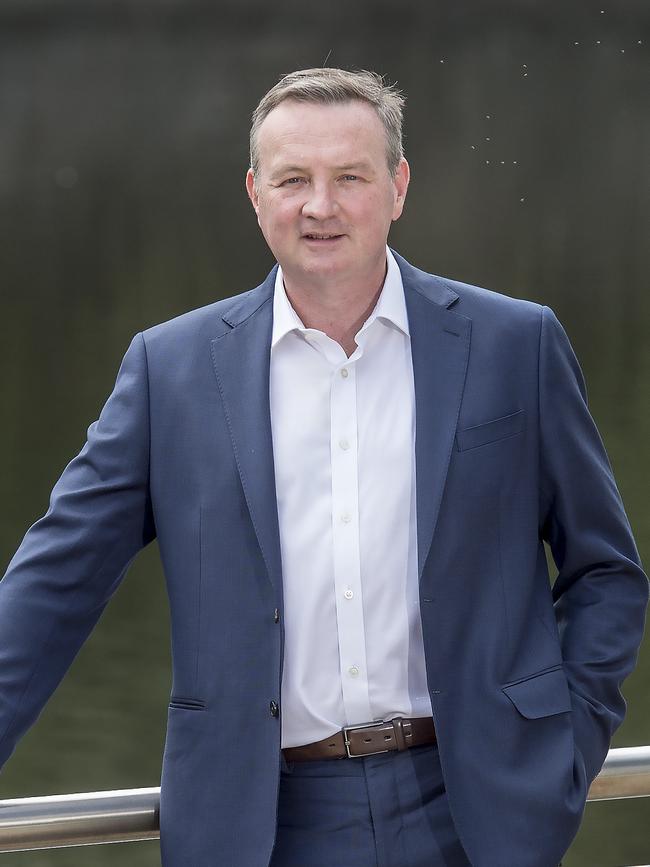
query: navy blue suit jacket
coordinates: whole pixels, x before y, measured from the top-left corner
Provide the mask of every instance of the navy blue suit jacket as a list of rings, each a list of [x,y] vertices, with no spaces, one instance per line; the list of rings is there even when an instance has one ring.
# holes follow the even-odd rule
[[[589,784],[599,770],[626,708],[618,688],[635,661],[642,634],[648,588],[608,460],[586,405],[582,376],[563,329],[549,309],[420,272],[397,255],[404,283],[412,344],[416,407],[417,529],[421,610],[427,673],[449,803],[462,843],[475,867],[548,867],[557,863],[578,828]],[[81,453],[68,465],[53,491],[49,511],[28,532],[0,585],[0,761],[6,760],[64,674],[138,550],[157,536],[172,610],[173,679],[161,790],[161,842],[164,867],[267,866],[274,842],[280,762],[283,599],[269,404],[269,363],[275,269],[257,289],[195,311],[136,335],[124,359],[117,382]],[[560,574],[551,590],[543,543],[549,542]]]

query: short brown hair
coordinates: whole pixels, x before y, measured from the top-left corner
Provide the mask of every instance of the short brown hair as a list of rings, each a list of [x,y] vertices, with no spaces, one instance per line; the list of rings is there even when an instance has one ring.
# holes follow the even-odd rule
[[[359,99],[373,106],[385,129],[388,169],[394,177],[403,154],[402,130],[404,97],[394,85],[385,85],[382,75],[369,71],[350,71],[327,67],[294,71],[284,76],[264,96],[253,113],[250,135],[250,163],[254,176],[259,172],[259,159],[257,139],[260,126],[271,111],[286,99],[325,104],[343,103]]]

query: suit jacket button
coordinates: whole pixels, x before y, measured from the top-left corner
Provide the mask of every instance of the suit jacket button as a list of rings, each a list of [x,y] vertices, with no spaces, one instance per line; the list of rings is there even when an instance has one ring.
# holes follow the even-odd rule
[[[274,622],[277,623],[278,623],[280,619],[280,615],[279,610],[280,609],[276,608],[274,610]]]
[[[273,717],[278,717],[279,715],[279,710],[278,705],[273,699],[270,703],[270,712]]]

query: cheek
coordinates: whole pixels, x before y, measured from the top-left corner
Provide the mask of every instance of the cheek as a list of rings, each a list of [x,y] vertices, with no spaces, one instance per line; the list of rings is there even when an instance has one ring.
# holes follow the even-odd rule
[[[380,231],[385,231],[385,227],[390,224],[392,218],[393,206],[392,200],[388,201],[383,197],[376,197],[366,203],[359,223],[364,226],[368,234],[374,234]]]
[[[273,204],[260,209],[261,225],[266,228],[269,232],[273,233],[285,228],[288,225],[296,221],[299,215],[299,208],[294,204],[283,202]]]

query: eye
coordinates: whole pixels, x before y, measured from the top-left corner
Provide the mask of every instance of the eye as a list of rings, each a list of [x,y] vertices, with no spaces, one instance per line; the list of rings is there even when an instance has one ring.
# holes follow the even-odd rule
[[[350,181],[355,181],[359,179],[357,175],[348,174],[343,176],[343,180]]]
[[[294,185],[304,180],[303,178],[299,177],[292,177],[284,180],[281,184],[282,186],[287,185]]]

